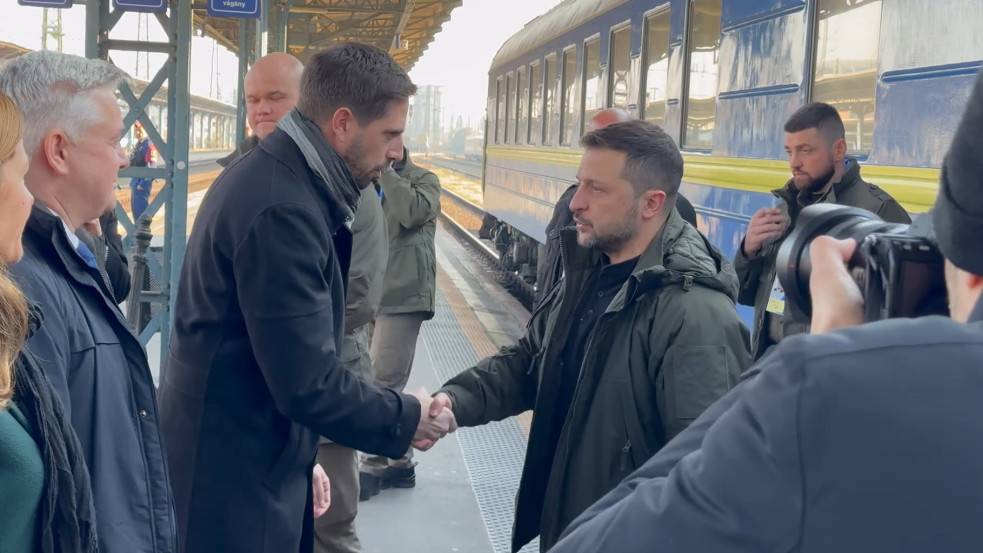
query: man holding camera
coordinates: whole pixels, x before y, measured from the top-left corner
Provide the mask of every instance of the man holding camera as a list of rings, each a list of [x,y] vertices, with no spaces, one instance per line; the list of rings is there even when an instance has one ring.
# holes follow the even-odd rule
[[[795,319],[785,305],[785,296],[776,279],[776,257],[783,240],[794,227],[799,213],[806,206],[822,203],[830,203],[863,208],[892,223],[910,223],[910,218],[903,208],[885,191],[861,179],[859,162],[847,156],[844,125],[836,109],[825,103],[814,103],[801,107],[787,121],[784,128],[786,135],[785,147],[793,177],[782,188],[771,191],[777,198],[777,207],[759,209],[752,217],[745,237],[735,256],[734,265],[740,281],[739,303],[754,307],[752,346],[753,359],[757,360],[770,348],[788,336],[809,331],[809,322]]]
[[[812,334],[788,338],[745,374],[742,382],[625,481],[573,522],[552,552],[799,551],[980,551],[983,545],[978,519],[983,507],[983,406],[979,400],[983,385],[983,300],[983,250],[977,246],[983,231],[983,140],[983,77],[981,73],[943,166],[933,220],[938,249],[943,254],[951,318],[891,319],[863,325],[863,295],[846,267],[858,244],[822,236],[811,242]]]

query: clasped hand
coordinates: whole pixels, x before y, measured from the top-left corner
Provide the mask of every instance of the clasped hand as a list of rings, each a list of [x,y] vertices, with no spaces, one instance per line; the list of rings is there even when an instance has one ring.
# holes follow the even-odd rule
[[[450,399],[446,394],[440,393],[433,397],[429,396],[423,388],[412,394],[421,402],[421,415],[417,430],[411,444],[417,449],[425,451],[431,448],[436,442],[447,434],[453,432],[457,429],[457,422],[452,410]]]

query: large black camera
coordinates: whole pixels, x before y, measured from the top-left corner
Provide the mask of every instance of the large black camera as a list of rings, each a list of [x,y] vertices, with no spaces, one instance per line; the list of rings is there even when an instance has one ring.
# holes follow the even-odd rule
[[[937,246],[931,224],[931,214],[923,214],[910,225],[887,223],[872,213],[863,209],[832,204],[817,204],[804,208],[798,215],[795,227],[780,247],[777,257],[777,275],[795,319],[806,320],[811,319],[812,305],[809,286],[811,268],[808,247],[817,236],[826,235],[839,239],[853,238],[859,247],[848,264],[848,270],[863,294],[866,322],[890,318],[949,315],[944,276],[944,260]]]

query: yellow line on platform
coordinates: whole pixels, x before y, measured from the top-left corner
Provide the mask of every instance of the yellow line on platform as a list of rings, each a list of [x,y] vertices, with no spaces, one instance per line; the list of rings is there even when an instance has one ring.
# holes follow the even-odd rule
[[[477,355],[483,358],[494,354],[499,350],[487,333],[486,329],[467,302],[464,296],[444,269],[438,264],[437,269],[437,283],[460,326],[463,332],[470,342]],[[528,436],[531,425],[532,411],[517,415],[518,422],[524,433]]]

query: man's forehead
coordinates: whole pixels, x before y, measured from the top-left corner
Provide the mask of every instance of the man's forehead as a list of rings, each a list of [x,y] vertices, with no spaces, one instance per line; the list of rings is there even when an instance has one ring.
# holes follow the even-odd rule
[[[815,127],[785,134],[785,141],[787,145],[818,144],[822,143],[822,137],[818,129]]]

